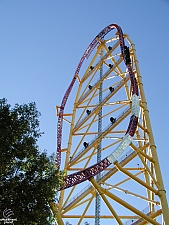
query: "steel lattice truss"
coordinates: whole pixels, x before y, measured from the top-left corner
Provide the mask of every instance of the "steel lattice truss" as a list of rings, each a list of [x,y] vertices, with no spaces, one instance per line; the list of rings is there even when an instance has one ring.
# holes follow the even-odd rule
[[[64,186],[61,188],[59,202],[52,205],[53,210],[57,212],[57,215],[59,224],[63,224],[63,219],[71,222],[72,218],[75,224],[82,224],[86,221],[93,223],[95,217],[94,202],[97,192],[101,197],[100,224],[105,224],[104,219],[112,224],[146,224],[145,220],[153,224],[162,224],[162,216],[167,224],[168,208],[157,156],[145,97],[134,44],[131,41],[128,36],[124,34],[118,25],[112,24],[103,29],[90,44],[81,59],[76,70],[71,83],[64,96],[61,105],[57,107],[58,122],[57,133],[57,155],[56,162],[58,167],[62,167],[67,173]],[[102,131],[98,133],[98,115],[100,110],[102,110]],[[97,164],[97,147],[101,142],[101,161]],[[99,88],[102,83],[102,101],[98,102],[99,94]],[[99,76],[101,66],[103,70],[103,75],[101,80]],[[96,183],[95,176],[100,173],[99,179]],[[66,105],[70,111],[65,113]],[[116,29],[116,33],[109,32]],[[100,57],[101,51],[103,52],[103,57]],[[153,218],[157,218],[156,222]]]

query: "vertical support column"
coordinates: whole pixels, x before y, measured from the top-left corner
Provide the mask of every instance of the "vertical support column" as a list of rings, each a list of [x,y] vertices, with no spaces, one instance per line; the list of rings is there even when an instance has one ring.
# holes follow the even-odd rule
[[[107,199],[104,194],[103,189],[103,187],[102,189],[94,179],[93,177],[89,179],[89,180],[98,192],[107,206],[114,217],[119,225],[123,225],[123,224],[120,219],[116,212],[115,211],[112,206]]]
[[[97,191],[96,193],[96,197],[95,210],[95,225],[100,225],[100,209],[101,205],[100,204],[101,200],[100,196]],[[101,108],[98,114],[98,137],[101,134],[102,130],[102,108]],[[101,160],[101,151],[102,145],[101,141],[98,145],[97,150],[97,162],[98,164]],[[102,101],[102,84],[103,86],[102,81],[99,88],[99,105]],[[100,69],[100,80],[102,79],[103,73],[103,64],[101,64]],[[102,59],[104,52],[103,48],[101,48],[100,56],[101,58]],[[97,173],[96,180],[98,181],[100,179],[101,175],[100,172],[98,175]]]
[[[53,213],[55,216],[56,219],[57,217],[57,221],[58,225],[64,225],[63,221],[61,217],[61,215],[59,209],[55,206],[54,202],[50,202],[49,204]]]
[[[166,225],[168,225],[169,223],[169,210],[166,195],[166,191],[165,191],[161,173],[160,166],[157,155],[155,143],[152,131],[152,129],[150,121],[149,113],[145,96],[143,86],[142,79],[139,68],[138,63],[138,59],[137,61],[135,46],[128,37],[127,38],[131,44],[135,62],[136,68],[138,75],[137,80],[138,78],[138,83],[140,91],[141,98],[143,107],[146,124],[148,130],[150,146],[153,159],[155,160],[154,165],[156,175],[159,186],[159,196],[161,201],[163,216]]]

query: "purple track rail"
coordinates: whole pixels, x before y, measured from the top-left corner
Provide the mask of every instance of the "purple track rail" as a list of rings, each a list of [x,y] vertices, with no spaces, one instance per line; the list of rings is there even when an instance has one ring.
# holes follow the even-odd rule
[[[119,36],[120,46],[122,55],[126,66],[129,72],[130,79],[132,88],[132,95],[135,95],[134,94],[138,96],[138,87],[136,79],[131,67],[130,63],[127,63],[125,57],[124,46],[125,46],[123,34],[121,27],[116,24],[111,24],[103,29],[94,39],[90,44],[81,58],[74,75],[72,80],[62,100],[58,118],[57,131],[57,143],[56,164],[58,168],[60,168],[61,160],[61,152],[62,130],[63,119],[64,109],[69,96],[80,70],[83,63],[85,59],[89,57],[91,53],[94,49],[99,43],[97,38],[101,39],[108,33],[112,30],[116,28]],[[107,157],[106,157],[98,163],[91,166],[87,168],[82,171],[79,171],[65,177],[65,186],[60,189],[62,190],[71,187],[80,183],[96,175],[106,169],[111,163],[108,159]],[[128,126],[126,134],[128,134],[132,137],[133,137],[137,127],[138,119],[139,118],[134,115],[132,115]]]

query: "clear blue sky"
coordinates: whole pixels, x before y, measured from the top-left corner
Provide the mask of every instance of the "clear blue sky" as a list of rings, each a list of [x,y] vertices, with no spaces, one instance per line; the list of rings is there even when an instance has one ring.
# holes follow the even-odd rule
[[[11,105],[18,103],[20,104],[35,101],[38,109],[41,113],[41,129],[45,134],[40,141],[40,148],[47,149],[49,153],[55,152],[56,146],[56,126],[57,120],[54,106],[59,105],[66,90],[70,82],[79,61],[87,46],[100,31],[106,26],[112,23],[116,23],[122,27],[124,33],[127,33],[135,44],[149,110],[159,159],[166,191],[169,200],[169,189],[168,166],[169,157],[168,138],[169,118],[168,120],[169,104],[169,75],[168,71],[169,49],[169,0],[144,0],[140,1],[124,0],[115,1],[109,0],[102,1],[94,0],[90,1],[50,0],[0,0],[0,91],[0,97],[5,97]]]

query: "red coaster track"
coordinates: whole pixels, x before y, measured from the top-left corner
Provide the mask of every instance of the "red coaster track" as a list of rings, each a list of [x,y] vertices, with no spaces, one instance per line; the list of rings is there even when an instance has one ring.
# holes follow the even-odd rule
[[[136,79],[131,67],[130,60],[129,52],[127,52],[127,46],[125,46],[123,34],[121,27],[116,24],[111,24],[103,29],[94,39],[90,44],[89,46],[83,55],[79,63],[72,80],[63,98],[60,109],[58,118],[57,131],[57,145],[56,164],[58,168],[60,168],[61,158],[61,150],[62,132],[62,128],[64,109],[69,96],[75,82],[78,74],[85,59],[88,58],[91,53],[98,44],[100,39],[104,38],[105,35],[115,28],[117,29],[117,32],[119,36],[120,47],[122,56],[125,64],[128,70],[132,88],[132,95],[134,95],[138,96],[138,88]],[[111,163],[107,156],[100,162],[89,167],[83,170],[72,174],[65,177],[65,186],[61,188],[64,189],[71,187],[80,183],[96,175],[107,168]],[[128,134],[132,137],[133,137],[136,130],[138,121],[138,118],[135,114],[131,115],[129,124],[127,130],[126,134]]]

